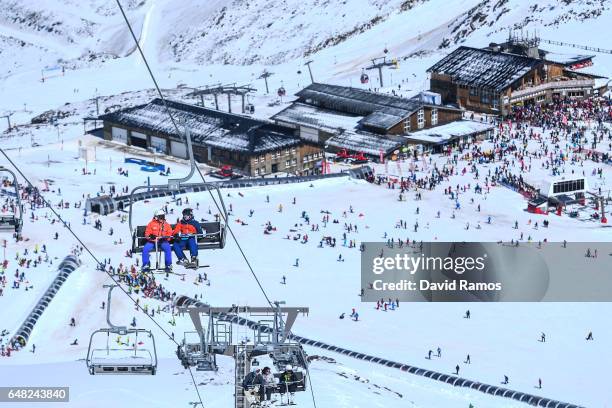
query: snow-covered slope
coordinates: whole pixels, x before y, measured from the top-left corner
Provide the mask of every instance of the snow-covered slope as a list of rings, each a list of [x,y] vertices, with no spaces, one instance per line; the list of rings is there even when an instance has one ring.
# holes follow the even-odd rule
[[[310,315],[298,319],[293,330],[296,334],[381,357],[447,373],[460,363],[462,377],[497,385],[506,374],[511,378],[510,388],[591,407],[610,406],[605,373],[612,359],[608,348],[612,331],[605,317],[610,313],[607,304],[529,303],[519,304],[403,303],[397,310],[385,312],[359,301],[359,250],[341,245],[344,222],[360,227],[347,235],[358,242],[384,240],[385,234],[400,239],[494,241],[517,239],[522,231],[535,242],[567,239],[596,242],[601,255],[598,259],[583,258],[579,262],[609,264],[609,229],[593,221],[551,216],[549,228],[533,227],[534,215],[525,212],[525,197],[500,185],[483,195],[467,191],[462,196],[463,209],[452,219],[454,204],[440,189],[423,191],[423,200],[397,201],[397,190],[355,181],[334,179],[309,183],[243,189],[223,192],[226,205],[232,207],[231,225],[270,297],[293,306],[310,306]],[[0,377],[10,379],[7,385],[70,385],[73,393],[73,407],[105,406],[113,398],[119,407],[140,405],[185,407],[196,398],[188,374],[174,357],[175,345],[118,291],[113,296],[112,321],[126,325],[135,316],[140,326],[154,330],[161,364],[156,377],[121,379],[88,375],[83,361],[91,331],[105,326],[105,311],[100,308],[107,295],[101,285],[111,283],[107,275],[95,269],[95,262],[84,252],[83,265],[72,274],[38,322],[27,347],[36,344],[36,354],[24,350],[0,361]],[[340,365],[317,359],[310,368],[319,407],[468,407],[511,407],[519,403],[346,358],[329,351],[308,348],[306,352],[336,359]],[[164,183],[164,176],[140,172],[136,166],[122,163],[126,154],[89,136],[81,140],[96,151],[96,162],[76,160],[78,140],[10,153],[36,185],[41,185],[43,177],[53,182],[45,197],[55,204],[62,200],[73,203],[114,183],[118,188],[140,186],[150,177],[152,183]],[[211,285],[198,284],[192,271],[183,282],[177,275],[158,282],[179,294],[202,296],[213,305],[259,305],[266,304],[235,244],[229,239],[224,250],[201,253]],[[124,256],[130,232],[120,213],[102,217],[72,207],[59,210],[97,257],[126,265],[135,261]],[[24,234],[28,241],[8,244],[9,271],[13,271],[14,254],[46,242],[51,256],[60,258],[71,250],[75,242],[58,222],[52,224],[47,208],[27,209]],[[16,330],[26,311],[49,280],[45,265],[25,270],[33,287],[30,291],[7,289],[0,301],[0,329]],[[232,361],[223,358],[219,374],[195,373],[207,407],[222,408],[232,403]],[[167,204],[178,215],[181,208],[166,198],[137,203],[134,213],[134,224],[145,224],[155,210]],[[174,327],[170,313],[160,311],[154,316],[164,329],[181,339],[183,332],[193,328],[188,316],[178,316]],[[602,178],[591,172],[601,164],[585,161],[582,168],[568,160],[566,170],[583,169],[593,188],[608,186],[612,170],[605,166]],[[215,209],[205,193],[187,195],[200,216],[209,217],[208,208]],[[157,158],[177,175],[186,174],[186,165]],[[395,227],[399,219],[423,224],[419,232]],[[339,314],[356,307],[361,321],[338,320]],[[322,236],[338,237],[338,247],[317,248]],[[473,183],[472,173],[451,177],[449,185]],[[302,210],[322,229],[316,233],[303,223]],[[323,225],[321,211],[328,211],[340,222]],[[164,306],[162,302],[140,296],[140,303],[149,307]],[[410,163],[402,163],[389,171],[408,175]],[[428,349],[442,348],[442,358],[426,359]],[[538,159],[533,161],[533,176],[546,174]],[[261,234],[268,220],[278,229],[271,235]],[[311,236],[307,245],[290,237],[298,233]],[[307,392],[299,396],[302,407],[312,406]],[[119,176],[117,168],[129,168],[130,177]],[[98,218],[103,224],[103,232],[91,227]],[[591,330],[597,341],[587,343],[584,338]],[[441,168],[447,157],[437,156],[432,157]],[[548,335],[546,344],[536,341],[542,331]],[[466,230],[465,225],[481,223],[483,228]],[[533,389],[540,377],[544,382],[544,389]],[[484,162],[478,166],[483,173],[492,167]],[[77,327],[67,326],[71,316],[77,320]],[[469,320],[462,317],[468,307],[473,315]],[[491,225],[484,223],[489,214],[494,221]],[[57,241],[50,238],[57,231],[61,238]],[[468,353],[473,363],[463,364]],[[521,230],[511,228],[516,219]],[[283,274],[288,278],[286,284],[280,284]],[[79,346],[69,345],[77,337]],[[90,174],[81,174],[86,165]],[[346,261],[337,262],[340,253]],[[299,267],[291,266],[299,258]]]
[[[316,56],[320,50],[335,48],[378,27],[386,27],[387,35],[377,37],[376,49],[363,49],[380,53],[386,45],[393,53],[407,40],[415,38],[413,52],[425,52],[448,47],[476,38],[505,35],[509,28],[550,32],[568,24],[580,23],[592,19],[610,18],[610,4],[604,0],[547,1],[523,0],[444,1],[438,0],[351,0],[341,1],[319,0],[213,0],[204,2],[157,0],[123,0],[123,4],[143,45],[149,52],[149,56],[167,64],[186,63],[202,65],[219,64],[245,65],[253,63],[271,65],[286,63]],[[90,61],[111,56],[125,57],[134,49],[114,1],[94,0],[83,2],[72,0],[0,0],[0,36],[5,40],[1,50],[19,47],[38,47],[55,52],[54,56],[40,57],[38,62],[44,65],[56,62],[51,60]]]
[[[362,87],[358,80],[359,73],[375,58],[385,55],[400,59],[400,70],[385,69],[386,88],[402,86],[402,94],[412,94],[428,87],[426,69],[458,44],[481,46],[504,40],[509,28],[535,32],[545,38],[605,47],[603,39],[589,33],[606,31],[612,18],[610,3],[603,0],[556,1],[512,0],[356,0],[337,1],[323,0],[213,0],[204,2],[160,0],[122,0],[123,5],[141,45],[162,86],[170,89],[182,84],[194,87],[218,83],[249,83],[259,89],[254,99],[265,96],[263,82],[257,78],[265,68],[275,73],[269,80],[272,91],[283,84],[289,96],[311,81],[303,63],[312,58],[315,80]],[[99,95],[111,95],[130,90],[137,91],[151,86],[127,29],[114,1],[92,0],[81,2],[74,0],[0,0],[0,54],[4,63],[0,66],[0,94],[4,95],[0,111],[18,112],[26,102],[36,114],[67,102],[77,102]],[[594,70],[604,75],[612,75],[612,55],[597,54]],[[575,49],[561,48],[544,44],[544,48],[561,53],[581,53]],[[65,67],[64,77],[45,69],[59,65]],[[28,96],[42,93],[46,98],[33,101]],[[375,72],[372,79],[366,87],[378,86]],[[271,113],[266,109],[257,109],[257,115]],[[52,77],[41,83],[41,77]],[[263,99],[262,106],[271,100]]]
[[[311,307],[312,315],[297,322],[296,333],[447,373],[470,352],[475,363],[461,368],[464,376],[496,385],[508,373],[515,389],[594,406],[610,406],[605,373],[611,360],[606,347],[612,337],[606,304],[470,305],[474,318],[467,322],[462,318],[466,305],[412,304],[388,314],[358,303],[358,255],[347,248],[316,249],[316,236],[308,246],[282,237],[299,222],[302,209],[316,218],[323,208],[338,217],[352,204],[365,216],[349,220],[360,227],[360,239],[380,240],[402,217],[413,220],[418,202],[397,202],[396,192],[357,182],[329,181],[308,185],[248,189],[226,200],[234,206],[235,216],[247,219],[250,209],[256,211],[247,224],[234,226],[273,298]],[[507,28],[537,30],[542,37],[605,47],[605,38],[591,35],[608,31],[612,16],[609,1],[455,0],[284,0],[182,0],[122,0],[141,44],[163,88],[175,88],[179,83],[194,86],[216,83],[252,83],[260,90],[251,98],[263,117],[286,106],[287,100],[268,106],[275,98],[264,94],[262,81],[256,79],[264,68],[271,70],[270,91],[283,84],[289,95],[310,81],[303,63],[312,58],[315,80],[365,87],[376,86],[375,74],[368,85],[357,84],[360,70],[387,47],[389,57],[400,57],[400,70],[385,70],[387,86],[409,93],[427,87],[425,68],[460,43],[478,46],[505,39]],[[77,139],[81,138],[81,117],[95,113],[94,96],[100,95],[100,110],[143,102],[154,97],[149,79],[113,0],[0,0],[0,113],[12,112],[20,130],[2,134],[3,147],[15,148],[11,154],[38,184],[44,176],[56,183],[46,197],[57,203],[63,198],[74,203],[108,183],[132,187],[146,183],[146,176],[132,169],[129,180],[117,174],[126,153],[99,145],[97,163],[76,162]],[[73,385],[75,406],[104,406],[111,397],[118,406],[185,406],[196,398],[189,377],[173,356],[174,345],[157,330],[163,369],[153,380],[142,378],[125,386],[122,379],[87,376],[83,363],[73,361],[85,356],[85,342],[91,331],[106,324],[100,305],[107,295],[100,285],[109,282],[88,257],[45,313],[30,342],[37,345],[36,355],[24,351],[0,362],[0,378],[11,378],[11,385],[45,384],[52,375],[58,385]],[[424,407],[511,406],[512,402],[463,390],[326,353],[341,363],[313,362],[313,385],[322,407]],[[534,240],[571,237],[578,240],[610,241],[608,229],[562,217],[547,229],[533,230],[521,196],[499,187],[482,206],[494,216],[495,226],[482,229],[478,240],[518,239],[511,225],[515,218]],[[213,304],[261,304],[262,298],[233,243],[224,250],[206,254],[212,286],[206,288],[174,279],[163,283],[180,294],[204,294]],[[438,190],[427,195],[421,209],[425,227],[418,235],[401,233],[401,239],[477,239],[463,225],[481,220],[474,211],[451,220],[452,203]],[[98,256],[130,263],[122,254],[129,236],[126,225],[114,216],[102,218],[105,232],[93,230],[90,223],[98,217],[89,215],[82,226],[82,209],[63,209],[63,213]],[[62,258],[73,246],[65,229],[45,218],[46,209],[37,209],[38,222],[26,221],[28,241],[8,246],[9,256],[41,243],[53,241],[52,256]],[[27,294],[11,290],[0,301],[2,328],[14,329],[50,279],[46,265],[27,272],[35,288]],[[196,376],[208,407],[225,407],[232,403],[232,362],[226,360],[213,380],[205,373]],[[59,126],[22,126],[34,116],[52,108],[70,115]],[[117,321],[128,321],[137,314],[126,299],[116,296]],[[178,318],[176,328],[165,323],[171,316],[162,313],[163,326],[179,335],[192,327],[186,318]],[[270,220],[280,229],[261,250],[262,225]],[[166,200],[143,203],[137,216],[142,223]],[[66,67],[66,74],[41,82],[42,71],[59,63]],[[338,321],[338,313],[359,307],[363,322]],[[611,74],[612,57],[600,54],[593,67]],[[441,345],[445,353],[442,359],[425,360],[426,351]],[[584,346],[583,337],[591,329],[599,341]],[[546,346],[535,340],[542,330],[550,335]],[[31,140],[48,146],[21,151]],[[97,170],[97,175],[79,176],[86,165]],[[324,232],[340,236],[342,227],[331,225]],[[544,390],[532,388],[540,375],[544,380]],[[208,204],[201,196],[191,195],[192,203],[202,199],[202,213]],[[72,315],[80,322],[74,329],[66,325]],[[170,161],[173,171],[180,173],[186,168]],[[437,208],[446,213],[443,221],[434,217]],[[302,260],[300,269],[290,267],[297,256]],[[275,208],[281,202],[287,209],[280,215]],[[469,176],[457,178],[456,183],[470,183]],[[310,406],[309,395],[302,395],[303,406]],[[185,87],[167,96],[182,97]],[[108,227],[114,227],[115,239],[109,239]],[[543,47],[566,54],[573,50]],[[37,378],[33,378],[30,364],[36,364]],[[148,325],[146,318],[138,314],[139,324]],[[63,241],[49,239],[57,231]],[[335,262],[339,251],[347,261]],[[80,346],[68,346],[78,336]],[[278,283],[286,273],[288,285]],[[164,180],[153,173],[152,182]],[[297,195],[299,205],[290,204]],[[609,262],[606,256],[596,262]]]

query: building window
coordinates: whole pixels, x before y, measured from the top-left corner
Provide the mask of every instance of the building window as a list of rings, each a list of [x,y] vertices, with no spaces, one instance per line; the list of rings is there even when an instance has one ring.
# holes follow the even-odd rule
[[[584,190],[584,178],[579,180],[566,181],[555,183],[553,186],[553,194],[566,193],[570,193],[575,191]]]
[[[260,173],[260,171],[258,167],[256,170],[255,168],[255,175],[259,175]]]
[[[480,99],[481,99],[481,103],[486,104],[490,104],[491,102],[491,94],[489,91],[485,90],[482,91]]]
[[[404,133],[409,133],[411,129],[410,120],[410,118],[407,118],[404,122]]]
[[[469,95],[472,96],[478,96],[478,89],[474,87],[470,87],[469,91]]]
[[[289,167],[291,163],[291,162],[290,160],[286,160],[285,165],[287,167]]]
[[[420,109],[417,114],[417,125],[419,129],[420,129],[424,128],[425,124],[424,110],[422,109]]]
[[[265,163],[265,155],[261,155],[260,157],[260,161],[263,163]]]
[[[291,151],[294,155],[296,153],[296,149],[294,146],[291,150]]]
[[[431,125],[433,126],[437,125],[438,121],[438,112],[437,108],[432,108],[431,113]]]
[[[292,159],[292,164],[295,165],[297,164],[297,159],[295,158]]]
[[[256,156],[253,160],[254,163],[257,164],[259,163],[259,158],[257,157]]]

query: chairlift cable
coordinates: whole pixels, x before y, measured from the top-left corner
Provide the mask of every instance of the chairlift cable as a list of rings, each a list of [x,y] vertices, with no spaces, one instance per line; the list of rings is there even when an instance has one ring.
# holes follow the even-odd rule
[[[119,0],[115,0],[118,6],[129,30],[138,51],[144,63],[167,113],[178,135],[182,134],[172,113],[153,73],[129,21]],[[207,188],[210,195],[225,224],[250,271],[269,305],[274,308],[274,306],[252,266],[248,258],[239,243],[237,238],[230,225],[224,211],[222,211],[220,205],[215,198],[211,190]],[[196,165],[195,167],[203,182],[207,183],[199,167]],[[310,388],[314,406],[316,408],[316,405],[312,383]],[[192,368],[189,367],[190,373]],[[309,377],[309,384],[311,382]],[[306,367],[307,373],[308,368]],[[195,378],[194,383],[195,386]]]
[[[83,247],[96,263],[99,267],[104,265],[74,231],[55,209],[51,203],[41,194],[37,194],[43,202],[52,212],[63,225],[69,231],[79,244]],[[136,306],[136,308],[144,313],[169,339],[178,346],[181,346],[152,316],[145,312],[143,307],[135,300],[112,274],[104,268],[101,268],[109,277]],[[38,190],[12,159],[7,154],[3,148],[0,148],[0,153],[2,153],[7,160],[16,170],[25,181],[32,189],[37,191]],[[204,406],[194,377],[190,366],[189,371],[199,399],[200,399],[202,406]]]
[[[165,97],[163,95],[156,79],[144,54],[136,36],[120,2],[120,0],[115,0],[118,6],[126,23],[137,48],[158,93],[171,122],[177,133],[180,135],[184,133],[179,128],[175,118],[170,110]],[[225,215],[216,199],[214,197],[211,190],[207,188],[216,207],[224,221],[245,261],[249,269],[253,275],[266,300],[272,308],[274,305],[267,294],[261,283],[232,230]],[[198,166],[195,166],[197,171],[205,184],[206,182],[202,173]]]

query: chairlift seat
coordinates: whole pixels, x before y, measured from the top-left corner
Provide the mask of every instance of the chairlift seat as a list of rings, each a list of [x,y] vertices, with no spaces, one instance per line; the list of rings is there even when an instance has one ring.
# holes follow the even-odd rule
[[[226,233],[225,225],[222,225],[221,222],[211,221],[213,222],[202,222],[201,225],[206,235],[197,237],[197,246],[199,250],[216,249],[224,249]],[[141,253],[145,244],[148,240],[148,239],[145,235],[146,226],[137,226],[134,234],[132,238],[132,253]],[[177,224],[171,224],[173,230]]]
[[[22,224],[21,220],[12,215],[2,215],[0,218],[0,231],[11,231],[20,232]]]
[[[156,367],[149,365],[144,364],[142,365],[120,364],[104,363],[94,363],[89,367],[90,374],[94,375],[98,374],[131,375],[156,375]]]
[[[294,375],[295,374],[297,379],[296,388],[296,392],[305,391],[306,389],[306,384],[304,372],[300,371],[294,371]],[[274,377],[280,381],[280,376],[281,378],[282,373],[273,373]],[[276,392],[280,392],[281,390],[281,385],[277,384],[275,391]]]
[[[129,329],[125,332],[127,335],[136,334],[136,343],[138,340],[138,333],[141,332],[148,334],[152,340],[152,348],[132,348],[120,349],[108,347],[108,342],[106,348],[93,348],[94,342],[94,338],[104,334],[108,337],[112,334],[118,334],[119,331],[111,329],[101,329],[94,331],[91,335],[86,360],[88,370],[91,375],[101,374],[114,375],[155,375],[157,370],[157,355],[154,338],[151,332],[143,329]]]

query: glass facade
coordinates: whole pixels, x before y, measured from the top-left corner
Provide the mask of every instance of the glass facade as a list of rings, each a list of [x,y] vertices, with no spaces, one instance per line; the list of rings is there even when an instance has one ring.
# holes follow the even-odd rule
[[[553,194],[570,193],[576,191],[584,190],[585,184],[583,178],[578,180],[574,180],[557,182],[553,184]]]

